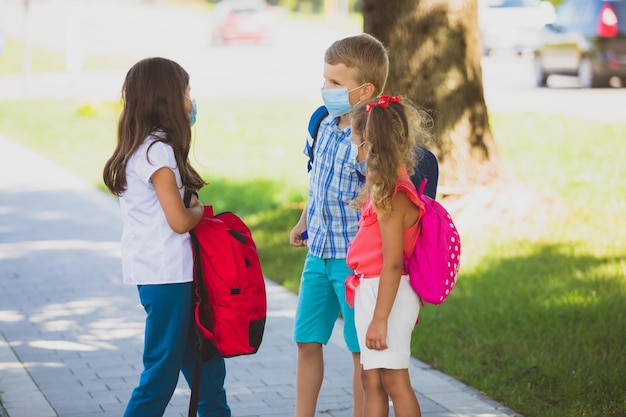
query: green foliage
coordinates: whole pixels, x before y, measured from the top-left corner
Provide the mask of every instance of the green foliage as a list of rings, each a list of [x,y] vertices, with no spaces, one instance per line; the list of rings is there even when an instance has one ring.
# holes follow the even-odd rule
[[[623,145],[626,124],[604,124],[556,116],[532,114],[497,114],[491,120],[500,150],[512,171],[524,183],[546,196],[548,204],[535,207],[536,218],[496,224],[491,229],[464,235],[464,261],[456,290],[443,306],[425,306],[413,336],[412,350],[417,357],[474,387],[528,417],[623,417],[626,380],[626,318],[623,313],[626,293],[626,221],[622,214],[626,209],[626,149]],[[317,102],[235,100],[200,102],[192,162],[211,183],[200,191],[201,201],[214,205],[216,212],[231,210],[242,215],[254,231],[265,275],[296,292],[306,250],[289,247],[288,234],[302,212],[307,186],[306,159],[302,153],[306,123]],[[29,102],[0,102],[0,132],[76,172],[101,187],[101,169],[114,147],[119,102],[87,104],[70,102],[33,101]],[[84,117],[85,108],[93,109],[93,116]]]
[[[77,109],[77,114],[84,117],[93,117],[98,115],[98,109],[93,104],[89,103],[87,103],[80,105]]]

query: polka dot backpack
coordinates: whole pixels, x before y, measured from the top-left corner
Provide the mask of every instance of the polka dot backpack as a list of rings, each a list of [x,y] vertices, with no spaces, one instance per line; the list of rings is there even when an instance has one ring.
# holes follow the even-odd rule
[[[407,258],[405,254],[405,269],[409,275],[411,285],[423,302],[434,304],[442,304],[453,289],[455,285],[460,264],[461,243],[459,234],[450,215],[440,203],[423,194],[427,179],[423,179],[417,192],[419,199],[424,203],[425,211],[420,221],[421,227],[414,250]]]

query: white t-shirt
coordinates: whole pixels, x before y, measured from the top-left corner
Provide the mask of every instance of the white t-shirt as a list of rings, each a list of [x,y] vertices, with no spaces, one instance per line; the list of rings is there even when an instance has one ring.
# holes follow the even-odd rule
[[[170,145],[160,142],[155,142],[156,138],[150,135],[128,161],[126,168],[127,188],[120,197],[120,203],[124,228],[121,243],[122,265],[124,283],[136,285],[145,284],[163,284],[189,282],[193,280],[193,263],[190,237],[188,233],[180,234],[173,231],[168,224],[163,210],[158,200],[151,178],[153,173],[163,167],[170,168],[174,173],[182,198],[184,190],[173,150]],[[154,142],[153,146],[147,149]]]

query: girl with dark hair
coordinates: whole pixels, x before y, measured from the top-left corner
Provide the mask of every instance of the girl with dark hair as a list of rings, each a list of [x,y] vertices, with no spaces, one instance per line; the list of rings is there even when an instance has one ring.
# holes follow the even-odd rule
[[[193,316],[192,294],[193,262],[189,232],[201,219],[204,209],[196,194],[205,183],[187,160],[191,144],[191,127],[196,119],[196,102],[190,98],[189,75],[179,64],[164,58],[147,58],[136,63],[127,73],[122,90],[123,108],[119,119],[117,144],[113,154],[104,167],[103,178],[108,189],[119,197],[124,228],[121,243],[123,279],[126,284],[137,285],[140,299],[146,313],[143,360],[144,369],[127,405],[124,417],[155,417],[162,416],[174,392],[181,370],[190,387],[198,352]],[[224,388],[225,368],[224,358],[215,353],[210,360],[203,362],[199,398],[199,416],[204,417],[230,417]],[[188,207],[183,203],[185,192],[192,195]]]

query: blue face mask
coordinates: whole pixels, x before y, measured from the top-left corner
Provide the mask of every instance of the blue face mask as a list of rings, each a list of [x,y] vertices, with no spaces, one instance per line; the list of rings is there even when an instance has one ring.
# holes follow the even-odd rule
[[[191,101],[191,112],[189,115],[189,119],[190,127],[194,126],[195,122],[196,124],[197,112],[197,106],[196,101],[197,100],[193,99]]]
[[[364,86],[366,84],[363,84],[349,91],[346,87],[334,88],[322,88],[321,93],[323,102],[328,111],[330,116],[334,118],[342,116],[351,111],[354,107],[360,103],[360,101],[353,106],[350,104],[349,97],[349,93]]]
[[[361,181],[365,181],[366,169],[366,160],[362,160],[364,161],[356,161],[356,171]],[[357,145],[353,142],[351,145],[351,155],[354,155],[354,159],[358,153],[358,145]]]
[[[357,171],[364,176],[366,175],[366,160],[362,160],[364,161],[357,162]]]

